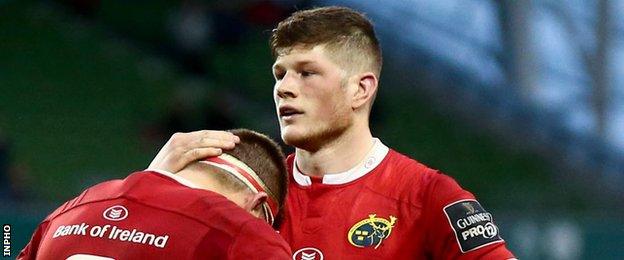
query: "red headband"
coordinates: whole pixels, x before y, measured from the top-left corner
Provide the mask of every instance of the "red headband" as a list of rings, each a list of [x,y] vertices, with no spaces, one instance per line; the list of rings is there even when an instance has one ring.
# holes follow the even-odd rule
[[[262,204],[268,222],[272,225],[275,217],[278,211],[278,205],[274,199],[271,192],[267,189],[265,184],[251,168],[241,161],[230,155],[226,154],[222,154],[217,157],[210,157],[203,160],[203,162],[213,165],[222,169],[231,174],[241,181],[254,192],[264,192],[268,195],[265,203]]]

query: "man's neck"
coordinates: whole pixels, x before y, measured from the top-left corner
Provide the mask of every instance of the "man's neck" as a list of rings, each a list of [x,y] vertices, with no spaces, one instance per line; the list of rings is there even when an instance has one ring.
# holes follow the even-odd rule
[[[219,187],[211,174],[218,174],[216,173],[211,173],[213,170],[206,165],[203,165],[199,162],[195,162],[188,165],[183,169],[176,174],[176,176],[180,177],[194,184],[198,188],[208,190],[219,193],[222,193],[218,189]]]
[[[198,188],[211,191],[219,194],[227,198],[240,206],[241,202],[240,194],[232,191],[224,187],[216,180],[214,176],[218,174],[224,174],[220,172],[215,172],[214,166],[204,165],[200,162],[196,162],[189,165],[177,173],[175,174],[179,177],[183,178],[192,183]]]
[[[369,128],[367,127],[359,131],[355,131],[352,129],[348,130],[340,136],[326,143],[319,149],[313,152],[297,148],[296,151],[296,167],[303,173],[310,176],[321,177],[327,174],[332,174],[344,172],[356,166],[372,148],[373,144],[373,138]]]

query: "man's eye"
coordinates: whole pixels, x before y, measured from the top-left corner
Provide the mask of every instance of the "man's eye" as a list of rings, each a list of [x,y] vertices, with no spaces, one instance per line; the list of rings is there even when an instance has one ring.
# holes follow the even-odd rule
[[[302,71],[301,74],[303,77],[306,77],[314,74],[314,72],[308,71]]]
[[[276,80],[280,80],[283,79],[284,75],[284,73],[275,73],[274,76]]]

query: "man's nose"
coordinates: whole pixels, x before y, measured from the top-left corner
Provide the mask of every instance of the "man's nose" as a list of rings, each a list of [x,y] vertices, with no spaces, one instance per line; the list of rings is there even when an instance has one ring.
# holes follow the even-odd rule
[[[276,93],[278,97],[283,98],[293,98],[297,96],[297,84],[299,84],[296,78],[296,74],[289,72],[288,71],[280,81],[276,83]]]

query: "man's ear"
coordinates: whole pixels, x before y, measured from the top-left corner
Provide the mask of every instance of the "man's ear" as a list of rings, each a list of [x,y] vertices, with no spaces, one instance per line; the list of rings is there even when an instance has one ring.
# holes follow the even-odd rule
[[[352,109],[357,109],[368,103],[372,102],[372,100],[377,90],[378,84],[378,80],[374,73],[370,72],[366,72],[364,73],[358,74],[354,76],[355,83],[357,84],[357,89],[353,95],[352,104]]]
[[[263,192],[259,192],[254,194],[250,193],[246,196],[243,208],[244,209],[249,212],[253,215],[257,217],[263,217],[262,214],[263,214],[260,205],[266,201],[268,197],[267,193]]]

